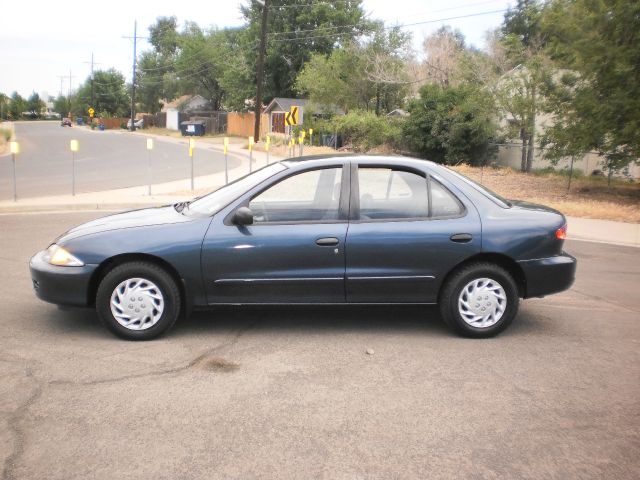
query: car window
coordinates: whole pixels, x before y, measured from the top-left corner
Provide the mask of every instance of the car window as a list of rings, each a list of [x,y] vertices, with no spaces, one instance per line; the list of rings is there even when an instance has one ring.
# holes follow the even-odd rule
[[[406,171],[387,168],[359,168],[358,172],[359,184],[360,219],[365,220],[417,218],[423,218],[428,216],[428,195],[426,178],[415,173]]]
[[[431,177],[431,193],[432,209],[431,213],[433,217],[440,217],[457,216],[463,213],[463,207],[457,198],[447,189]]]
[[[306,221],[334,221],[339,219],[339,206],[341,186],[341,176],[342,168],[329,168],[309,171],[294,175],[286,178],[255,197],[249,202],[249,208],[254,212],[254,223],[275,223]]]

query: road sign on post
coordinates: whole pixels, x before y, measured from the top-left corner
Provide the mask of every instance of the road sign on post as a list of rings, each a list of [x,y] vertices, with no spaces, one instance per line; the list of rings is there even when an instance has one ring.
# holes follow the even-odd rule
[[[189,140],[189,154],[191,166],[191,189],[193,192],[194,188],[194,160],[193,156],[195,145],[195,140],[192,136]]]
[[[223,146],[224,153],[225,167],[225,184],[228,184],[228,153],[229,137],[224,137]]]
[[[12,141],[10,144],[10,153],[12,154],[13,176],[13,192],[14,202],[17,202],[17,192],[16,169],[16,155],[20,153],[20,148],[18,142]]]
[[[75,155],[79,150],[79,144],[78,140],[75,140],[75,139],[70,141],[70,149],[72,153],[72,196],[75,196]]]
[[[88,115],[89,113],[90,118],[93,118],[95,111],[91,106],[88,110]]]
[[[288,126],[294,126],[299,124],[300,118],[300,110],[299,106],[292,106],[290,112],[286,113],[285,116],[285,124]]]

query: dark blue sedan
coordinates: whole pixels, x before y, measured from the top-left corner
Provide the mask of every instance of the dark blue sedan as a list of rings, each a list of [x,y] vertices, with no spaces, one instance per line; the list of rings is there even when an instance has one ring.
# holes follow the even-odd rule
[[[568,289],[574,280],[577,260],[562,251],[567,222],[561,213],[543,206],[505,199],[440,164],[400,157],[333,156],[275,163],[190,202],[111,215],[73,228],[30,260],[31,275],[37,297],[60,305],[95,306],[100,320],[114,333],[126,339],[151,339],[168,330],[180,316],[208,306],[233,304],[439,304],[442,317],[456,332],[469,337],[488,337],[505,329],[517,314],[520,298],[540,297]]]

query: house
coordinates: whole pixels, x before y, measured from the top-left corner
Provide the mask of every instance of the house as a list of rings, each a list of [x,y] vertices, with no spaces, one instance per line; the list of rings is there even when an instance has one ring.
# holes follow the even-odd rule
[[[166,129],[179,130],[180,114],[186,114],[200,110],[206,110],[210,108],[210,102],[201,95],[184,95],[164,104],[161,111],[166,113]]]
[[[299,113],[298,124],[303,124],[304,107],[310,102],[306,99],[300,99],[276,97],[269,104],[265,109],[264,112],[268,117],[268,132],[275,133],[285,133],[285,115],[290,112],[292,106],[299,106]]]

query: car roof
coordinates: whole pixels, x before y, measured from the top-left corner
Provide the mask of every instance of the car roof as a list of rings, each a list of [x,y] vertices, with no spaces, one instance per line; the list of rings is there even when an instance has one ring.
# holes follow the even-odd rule
[[[374,165],[385,164],[403,166],[408,166],[421,169],[428,167],[434,168],[437,164],[432,161],[399,155],[371,155],[355,154],[351,153],[343,154],[326,154],[300,157],[283,160],[280,162],[289,168],[293,168],[320,166],[334,164],[337,162],[356,163],[363,165]]]

